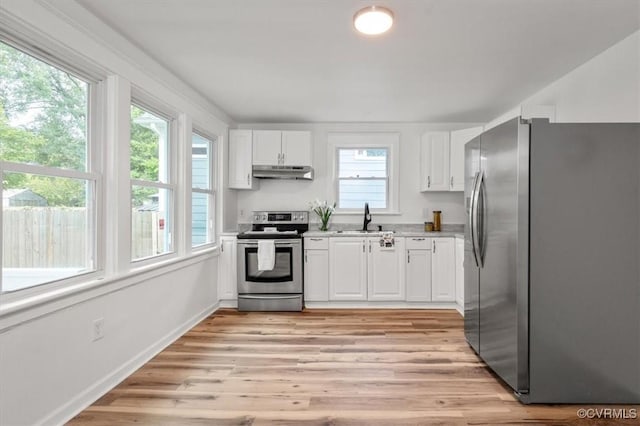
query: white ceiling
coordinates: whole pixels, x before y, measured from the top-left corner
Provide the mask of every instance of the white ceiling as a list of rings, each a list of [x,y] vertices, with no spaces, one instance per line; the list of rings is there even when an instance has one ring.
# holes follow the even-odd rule
[[[239,122],[312,122],[357,121],[486,122],[615,43],[640,28],[640,0],[182,0],[76,0],[145,51]],[[383,5],[393,10],[396,19],[392,32],[377,39],[357,35],[352,28],[352,16],[358,9],[371,4]]]

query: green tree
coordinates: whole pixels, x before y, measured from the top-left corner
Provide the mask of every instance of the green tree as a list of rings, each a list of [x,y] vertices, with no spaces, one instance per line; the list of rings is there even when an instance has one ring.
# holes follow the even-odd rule
[[[86,170],[87,158],[87,138],[88,84],[74,76],[0,42],[0,161],[34,164],[78,170]],[[86,189],[83,182],[69,179],[60,179],[16,173],[7,173],[2,178],[4,188],[28,188],[47,199],[49,205],[70,206],[85,206]],[[153,131],[133,121],[145,112],[133,106],[131,133],[131,178],[155,181],[158,177],[158,135]],[[133,196],[135,205],[140,204],[156,191],[144,190],[135,190]]]

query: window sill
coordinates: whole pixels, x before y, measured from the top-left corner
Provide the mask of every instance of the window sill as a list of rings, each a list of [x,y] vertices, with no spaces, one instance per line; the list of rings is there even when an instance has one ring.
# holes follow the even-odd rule
[[[123,274],[101,279],[95,279],[50,290],[26,297],[9,301],[0,301],[0,333],[6,329],[34,319],[77,304],[121,290],[139,283],[195,264],[210,256],[215,257],[219,255],[219,248],[215,246],[205,250],[201,250],[183,257],[176,257],[152,264],[143,266]]]
[[[364,213],[362,209],[357,211],[335,211],[332,215],[343,216],[362,216]],[[370,211],[371,216],[379,216],[383,215],[390,216],[398,216],[403,214],[399,211],[386,211],[382,212],[374,211]]]

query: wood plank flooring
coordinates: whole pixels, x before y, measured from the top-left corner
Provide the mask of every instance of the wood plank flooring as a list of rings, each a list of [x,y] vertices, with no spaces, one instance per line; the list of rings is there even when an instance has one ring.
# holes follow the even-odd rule
[[[465,342],[462,319],[456,311],[430,310],[309,310],[302,313],[239,313],[234,310],[220,310],[199,324],[107,394],[72,420],[71,425],[343,425],[419,425],[576,424],[595,425],[597,421],[577,419],[577,406],[528,406],[520,404],[477,357]],[[627,424],[638,424],[636,419]]]

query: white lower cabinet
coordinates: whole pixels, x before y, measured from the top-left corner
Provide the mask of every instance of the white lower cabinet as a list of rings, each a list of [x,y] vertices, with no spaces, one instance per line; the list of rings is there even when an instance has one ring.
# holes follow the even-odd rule
[[[455,299],[457,304],[464,310],[464,239],[460,238],[455,238],[455,283],[456,281],[455,290]]]
[[[236,237],[224,236],[220,238],[220,255],[218,258],[218,299],[223,300],[237,300],[237,241]]]
[[[305,237],[305,300],[309,302],[354,301],[393,302],[403,301],[412,302],[456,302],[456,266],[455,239],[448,237],[427,238],[421,237],[396,237],[394,248],[380,247],[380,238],[376,237],[332,237],[311,241]]]
[[[367,278],[366,239],[358,237],[338,237],[329,239],[329,300],[334,301],[367,301]]]
[[[413,302],[427,302],[431,301],[432,295],[432,245],[430,238],[407,238],[406,247],[406,300]]]
[[[368,266],[368,300],[377,301],[401,301],[405,300],[405,274],[404,262],[405,242],[405,238],[395,238],[395,242],[394,247],[381,247],[379,237],[371,237],[367,239],[368,251],[368,256],[367,260]]]
[[[305,249],[304,258],[304,300],[310,302],[325,302],[329,300],[329,249]],[[305,238],[305,246],[307,242]]]
[[[432,238],[432,302],[455,302],[455,238],[444,237],[442,238]]]

